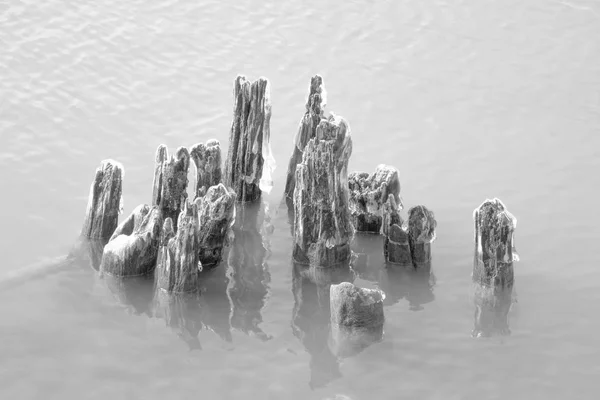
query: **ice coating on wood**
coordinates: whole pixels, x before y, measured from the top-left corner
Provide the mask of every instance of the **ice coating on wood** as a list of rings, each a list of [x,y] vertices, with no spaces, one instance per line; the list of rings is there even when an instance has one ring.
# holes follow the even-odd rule
[[[514,245],[514,232],[517,220],[498,198],[492,200],[486,199],[478,208],[474,210],[475,252],[473,274],[473,280],[485,286],[494,287],[502,287],[513,286],[513,262],[518,260]]]
[[[324,86],[322,76],[316,75],[311,78],[309,90],[306,103],[306,111],[300,122],[299,127],[294,139],[294,147],[290,159],[288,167],[286,183],[284,193],[286,198],[292,199],[294,192],[296,180],[296,167],[302,160],[302,155],[309,140],[316,136],[317,127],[324,117],[324,108],[326,105],[326,91]]]
[[[383,333],[384,316],[383,303],[386,295],[380,290],[376,289],[360,288],[347,281],[336,285],[331,285],[330,290],[331,326],[332,347],[335,354],[342,357],[356,354],[374,342],[381,340]]]
[[[347,164],[352,151],[352,143],[349,126],[345,119],[331,115],[329,119],[321,121],[317,129],[316,137],[310,140],[303,154],[302,163],[297,165],[294,198],[294,234],[293,257],[296,262],[314,265],[328,266],[346,262],[351,257],[350,245],[354,232],[350,217],[348,205],[349,194],[347,176]]]
[[[431,243],[436,239],[436,228],[437,224],[433,212],[422,205],[418,205],[409,209],[408,214],[408,233],[413,263],[415,266],[424,263],[431,261]]]
[[[194,163],[196,168],[196,182],[195,197],[200,196],[212,186],[217,185],[222,182],[221,157],[221,153],[220,142],[215,139],[209,139],[206,143],[207,144],[199,143],[191,147],[190,152],[190,156]]]
[[[206,194],[196,200],[198,210],[199,230],[199,260],[204,268],[220,264],[223,248],[225,246],[230,229],[235,217],[235,193],[220,183],[209,188]]]
[[[237,201],[246,202],[255,201],[261,197],[261,187],[270,190],[268,185],[272,186],[271,173],[274,167],[274,161],[270,149],[270,124],[271,110],[269,81],[262,77],[252,83],[243,76],[237,76],[234,85],[234,115],[230,133],[228,154],[225,166],[224,182],[226,186],[230,187],[237,193]]]
[[[382,229],[382,233],[384,236],[384,256],[386,261],[393,264],[412,265],[412,257],[408,232],[399,213],[399,208],[396,202],[396,197],[390,193],[386,202],[383,206]]]
[[[187,198],[188,172],[190,160],[190,155],[188,151],[185,147],[179,147],[174,156],[169,157],[168,151],[165,145],[161,145],[157,148],[155,163],[155,172],[153,184],[153,192],[152,205],[158,205],[163,214],[164,218],[171,218],[175,223],[174,229],[177,230],[177,221],[183,204]]]
[[[100,270],[103,273],[115,276],[138,276],[152,272],[156,264],[162,221],[162,214],[157,206],[150,207],[144,204],[136,208],[129,217],[118,226],[110,240],[104,248]]]
[[[122,199],[122,182],[124,171],[121,164],[111,159],[102,160],[100,167],[96,169],[95,179],[90,188],[90,192],[84,221],[81,233],[83,236],[94,239],[107,239],[112,235],[118,224],[118,216],[121,211]]]
[[[175,233],[171,218],[166,219],[163,226],[157,262],[156,275],[157,287],[170,292],[180,293],[193,291],[198,289],[199,253],[199,232],[197,203],[201,200],[197,199],[195,203],[189,204],[187,199],[184,203],[184,207],[178,218],[178,229]]]
[[[402,208],[400,193],[400,188],[399,174],[397,169],[391,166],[380,164],[372,175],[365,172],[354,172],[350,174],[348,178],[350,194],[350,201],[349,205],[354,226],[357,232],[366,232],[379,233],[382,227],[383,207],[389,196],[393,196],[400,209]]]

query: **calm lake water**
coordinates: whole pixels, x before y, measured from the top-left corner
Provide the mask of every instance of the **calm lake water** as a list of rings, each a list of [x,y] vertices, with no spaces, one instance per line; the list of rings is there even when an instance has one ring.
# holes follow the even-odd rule
[[[369,1],[324,2],[260,1],[10,1],[0,4],[0,216],[3,222],[0,275],[0,399],[125,399],[202,398],[218,399],[593,399],[600,390],[600,317],[600,256],[595,247],[600,236],[597,204],[600,151],[600,2],[591,0]],[[278,164],[272,193],[264,197],[258,217],[259,229],[240,236],[219,268],[202,276],[203,292],[200,300],[154,296],[151,281],[101,279],[81,251],[66,261],[80,230],[95,169],[107,157],[124,164],[124,219],[138,204],[150,202],[155,150],[163,142],[171,151],[216,137],[226,151],[233,104],[232,83],[239,72],[253,80],[263,75],[271,81],[273,153]],[[351,357],[336,357],[328,344],[328,305],[324,288],[311,283],[291,262],[291,236],[287,210],[281,203],[287,165],[311,78],[316,72],[323,75],[328,94],[328,110],[349,119],[354,145],[349,170],[373,171],[382,162],[399,168],[405,207],[423,204],[434,211],[438,222],[431,276],[420,276],[413,271],[384,268],[380,236],[358,236],[352,248],[362,256],[351,271],[355,284],[386,290],[384,338]],[[511,336],[472,339],[474,305],[470,296],[473,243],[472,211],[486,198],[499,197],[519,221],[514,239],[522,261],[514,265],[518,301],[509,313]]]

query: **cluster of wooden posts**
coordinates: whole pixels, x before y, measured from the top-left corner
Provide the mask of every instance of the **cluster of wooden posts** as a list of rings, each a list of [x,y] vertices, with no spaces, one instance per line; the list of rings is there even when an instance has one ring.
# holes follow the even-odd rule
[[[100,271],[113,276],[136,276],[154,273],[159,288],[172,294],[197,291],[199,271],[220,264],[239,204],[260,201],[261,193],[272,188],[271,175],[274,163],[270,148],[270,128],[271,108],[268,79],[262,78],[252,82],[239,75],[234,82],[234,105],[227,157],[223,169],[220,143],[214,139],[188,148],[180,146],[172,156],[164,145],[157,147],[151,204],[140,204],[122,223],[118,223],[122,192],[123,167],[113,159],[103,161],[92,184],[82,235],[91,238],[108,240],[102,251]],[[398,169],[387,165],[379,165],[374,173],[355,172],[348,174],[348,162],[352,152],[352,141],[349,124],[344,118],[333,114],[324,117],[325,91],[322,78],[317,75],[311,79],[305,114],[301,120],[288,168],[284,195],[293,216],[293,259],[295,263],[328,268],[350,262],[351,242],[356,232],[380,234],[384,236],[383,252],[387,263],[408,265],[416,268],[431,261],[431,244],[436,239],[434,213],[421,204],[409,209],[406,222],[401,216],[402,205]],[[485,201],[475,212],[475,260],[472,279],[480,286],[483,300],[479,306],[483,327],[487,309],[500,289],[512,288],[513,236],[516,220],[498,199]],[[356,287],[348,282],[331,286],[331,317],[336,326],[383,325],[383,293]],[[188,198],[188,172],[191,160],[196,167],[196,183],[192,200]]]

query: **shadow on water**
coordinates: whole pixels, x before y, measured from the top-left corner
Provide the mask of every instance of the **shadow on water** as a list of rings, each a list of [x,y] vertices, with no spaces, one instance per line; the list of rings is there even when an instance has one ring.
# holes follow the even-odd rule
[[[348,265],[344,266],[324,268],[318,267],[310,267],[295,263],[293,263],[293,286],[294,305],[291,325],[294,336],[298,338],[310,355],[310,376],[309,387],[314,388],[323,387],[333,380],[341,377],[338,360],[329,347],[330,325],[330,286],[344,281],[354,282],[354,273]]]
[[[234,234],[234,239],[228,255],[228,268],[229,285],[226,291],[232,303],[232,311],[230,321],[231,327],[248,335],[254,336],[264,341],[271,339],[271,336],[262,331],[259,325],[262,321],[261,312],[268,298],[270,277],[266,260],[269,254],[267,241],[269,236],[263,232],[269,229],[259,229],[265,225],[266,204],[259,202],[238,205],[236,212],[236,220],[233,228]]]
[[[356,271],[358,278],[371,282],[385,292],[384,306],[389,306],[397,303],[404,299],[408,301],[410,310],[417,311],[425,309],[422,306],[435,300],[433,291],[436,283],[436,279],[431,266],[431,261],[417,265],[399,265],[386,263],[383,253],[383,244],[384,238],[380,235],[357,233],[352,246],[355,257],[352,268]]]

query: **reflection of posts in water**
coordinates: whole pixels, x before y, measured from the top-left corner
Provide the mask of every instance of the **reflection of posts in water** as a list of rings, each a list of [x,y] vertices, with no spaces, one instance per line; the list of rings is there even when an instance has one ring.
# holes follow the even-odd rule
[[[392,305],[397,303],[408,295],[411,283],[411,273],[413,273],[413,269],[402,266],[394,265],[391,264],[379,270],[379,279],[378,277],[379,286],[384,292],[387,295],[383,301],[384,306]]]
[[[383,337],[384,314],[383,307],[383,300],[386,296],[381,290],[375,289],[359,288],[348,282],[343,282],[339,284],[330,286],[331,337],[330,347],[335,354],[341,357],[347,357],[357,354],[373,343],[380,341]]]
[[[148,317],[152,317],[152,303],[154,295],[154,280],[152,275],[132,277],[118,277],[105,274],[98,277],[106,286],[119,304],[132,311],[133,314],[138,315],[146,314]]]
[[[69,259],[80,260],[84,262],[89,262],[89,264],[94,270],[99,271],[101,263],[104,248],[108,242],[108,239],[90,239],[82,236],[78,239],[76,243],[70,251],[68,257]]]
[[[198,337],[199,333],[203,326],[202,321],[202,314],[200,304],[200,292],[178,293],[169,293],[163,289],[157,288],[154,299],[154,315],[158,318],[163,319],[166,323],[180,339],[187,343],[190,350],[202,349]]]
[[[353,255],[352,266],[353,270],[357,273],[358,277],[373,282],[379,282],[381,271],[384,267],[385,263],[384,256],[381,251],[383,238],[379,235],[361,233],[357,233],[352,244]]]
[[[409,280],[408,293],[407,291],[406,298],[409,303],[409,308],[414,311],[418,311],[423,309],[422,305],[432,302],[435,298],[433,291],[436,281],[435,276],[431,270],[431,261],[420,263],[418,268],[407,268]]]
[[[231,328],[230,323],[231,304],[227,292],[229,280],[226,274],[226,269],[222,267],[200,271],[199,282],[200,287],[202,304],[204,308],[203,319],[206,328],[217,334],[223,340],[227,342],[232,342]]]
[[[342,266],[324,268],[320,267],[310,267],[294,263],[293,270],[293,285],[294,305],[291,325],[294,334],[301,342],[310,356],[310,364],[311,376],[309,384],[312,388],[322,387],[341,376],[337,359],[328,346],[330,319],[330,287],[332,283],[354,280],[353,272],[347,264]]]
[[[514,232],[516,225],[516,219],[499,199],[488,200],[481,204],[474,212],[475,247],[473,272],[475,312],[474,317],[474,327],[472,335],[476,337],[489,336],[496,334],[505,335],[510,334],[508,323],[508,314],[512,301],[512,294],[514,282],[513,262],[519,260],[514,247]]]
[[[268,253],[263,243],[263,238],[259,230],[264,218],[266,204],[259,201],[239,205],[235,223],[233,229],[235,237],[228,258],[230,282],[227,291],[232,304],[231,323],[232,328],[237,329],[247,334],[252,334],[265,341],[272,338],[263,332],[259,326],[262,321],[261,311],[265,304],[268,293],[268,284],[270,280],[270,275],[267,268],[266,259]]]

